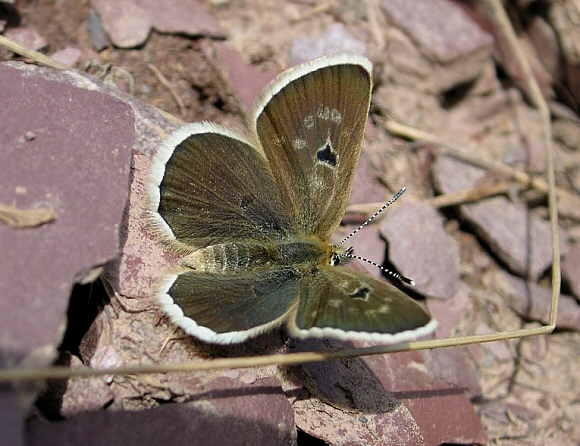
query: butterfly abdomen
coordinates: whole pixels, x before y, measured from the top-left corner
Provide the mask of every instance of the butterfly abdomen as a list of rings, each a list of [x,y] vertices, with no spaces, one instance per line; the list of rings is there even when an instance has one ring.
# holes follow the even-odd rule
[[[294,240],[278,241],[259,245],[241,242],[217,244],[202,248],[188,255],[181,260],[181,265],[198,271],[227,274],[254,269],[270,268],[274,266],[287,266],[297,270],[306,270],[317,264],[323,262],[328,255],[328,245],[307,239],[305,240]]]
[[[271,265],[272,259],[272,250],[270,246],[266,245],[261,245],[238,243],[224,243],[209,246],[196,251],[182,259],[181,265],[200,271],[220,273],[234,272],[241,269],[244,270],[263,267]]]

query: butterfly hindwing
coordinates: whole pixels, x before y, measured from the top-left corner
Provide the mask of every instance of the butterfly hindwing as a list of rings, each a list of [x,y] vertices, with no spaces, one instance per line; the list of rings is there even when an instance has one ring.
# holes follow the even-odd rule
[[[167,275],[161,284],[157,297],[160,304],[173,321],[188,333],[208,342],[223,343],[240,342],[281,324],[287,318],[289,310],[298,302],[299,278],[287,269],[270,269],[257,272],[243,271],[237,274],[226,275],[212,272],[188,271]]]
[[[285,207],[294,227],[301,233],[317,235],[323,240],[328,240],[340,222],[348,201],[360,152],[369,107],[372,82],[370,62],[365,58],[354,56],[331,56],[299,67],[282,74],[264,91],[256,106],[255,129],[274,175]]]
[[[224,242],[248,239],[261,241],[284,237],[291,229],[291,225],[281,201],[270,170],[264,157],[253,147],[242,138],[214,124],[203,123],[184,126],[167,139],[154,160],[149,208],[164,239],[172,241],[175,246],[186,250]]]
[[[341,266],[325,266],[303,277],[300,284],[300,300],[294,318],[289,321],[290,334],[303,338],[308,336],[380,341],[386,343],[394,343],[412,340],[421,335],[430,333],[435,327],[436,323],[422,306],[401,291],[394,287],[360,272]]]

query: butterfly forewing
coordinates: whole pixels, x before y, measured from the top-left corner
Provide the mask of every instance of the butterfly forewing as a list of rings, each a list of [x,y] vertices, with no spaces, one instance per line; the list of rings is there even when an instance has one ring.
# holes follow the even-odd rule
[[[254,148],[243,140],[218,126],[205,123],[186,126],[173,135],[161,150],[170,151],[165,162],[162,152],[157,158],[153,167],[154,179],[160,185],[152,189],[150,207],[165,238],[175,238],[177,245],[184,248],[197,248],[216,244],[249,239],[259,242],[284,237],[291,229],[290,222],[283,206],[272,175],[263,156]]]
[[[371,84],[371,68],[367,59],[350,56],[347,63],[340,56],[304,65],[280,76],[263,94],[256,107],[256,131],[274,175],[284,205],[295,229],[302,234],[315,234],[323,240],[328,240],[340,222],[348,201],[360,152],[370,102]]]

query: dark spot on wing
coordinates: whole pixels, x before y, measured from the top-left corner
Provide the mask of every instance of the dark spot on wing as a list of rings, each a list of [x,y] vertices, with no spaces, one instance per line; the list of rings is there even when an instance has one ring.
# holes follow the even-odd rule
[[[355,298],[367,299],[370,292],[370,288],[368,286],[364,286],[357,289],[352,293],[349,294],[350,297]]]
[[[324,146],[317,151],[317,161],[325,163],[335,168],[337,162],[337,158],[336,154],[332,149],[331,145],[328,141]]]
[[[253,200],[252,197],[250,197],[246,196],[241,199],[239,205],[241,210],[243,211],[247,211],[248,207],[249,207]]]

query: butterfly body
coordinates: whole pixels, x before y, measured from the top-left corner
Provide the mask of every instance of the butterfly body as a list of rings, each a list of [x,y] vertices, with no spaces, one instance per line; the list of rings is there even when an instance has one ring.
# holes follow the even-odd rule
[[[181,259],[181,265],[198,271],[234,274],[238,272],[257,271],[272,267],[287,268],[299,274],[315,268],[320,265],[331,264],[338,262],[339,255],[343,255],[344,251],[317,238],[313,237],[304,239],[292,238],[280,241],[274,241],[258,244],[250,242],[237,242],[218,244],[199,249]]]
[[[405,341],[432,331],[437,324],[419,304],[393,286],[343,266],[349,259],[344,250],[328,242],[339,223],[347,204],[359,155],[370,102],[371,66],[367,59],[357,56],[331,56],[300,66],[282,74],[267,87],[258,100],[251,125],[252,135],[247,137],[210,123],[191,124],[178,130],[165,141],[154,159],[149,192],[149,212],[161,239],[175,251],[183,254],[179,270],[166,273],[157,286],[155,297],[171,319],[188,333],[208,342],[226,343],[239,342],[282,324],[286,325],[291,335],[304,338],[309,336],[369,340],[392,343]]]

